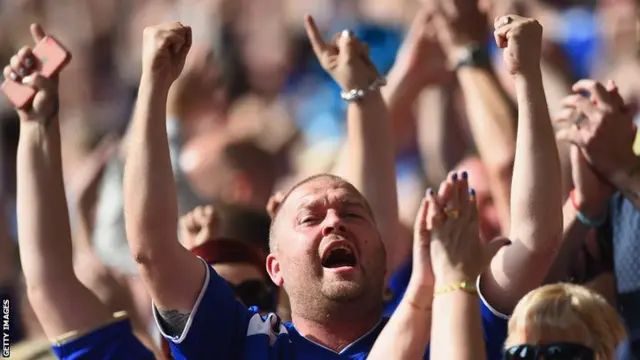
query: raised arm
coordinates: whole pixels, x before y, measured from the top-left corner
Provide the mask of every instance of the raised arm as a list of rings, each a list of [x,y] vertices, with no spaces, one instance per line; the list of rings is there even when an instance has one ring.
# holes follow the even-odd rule
[[[613,191],[612,187],[602,181],[586,161],[581,153],[579,148],[571,145],[571,171],[574,187],[566,201],[563,207],[563,240],[556,257],[545,282],[550,283],[562,281],[568,281],[576,265],[577,256],[585,246],[590,232],[603,223],[606,218],[608,204]]]
[[[339,161],[337,172],[355,186],[369,201],[386,247],[388,269],[395,269],[409,252],[410,244],[398,244],[399,223],[395,165],[395,152],[387,108],[379,88],[379,75],[371,61],[364,45],[348,30],[343,31],[334,43],[325,43],[312,18],[308,16],[305,22],[307,33],[313,49],[321,64],[340,86],[345,93],[354,90],[364,90],[364,94],[356,99],[349,101],[347,112],[348,140]]]
[[[510,191],[516,143],[516,121],[515,108],[500,83],[492,68],[485,42],[486,38],[486,17],[481,13],[476,0],[451,1],[452,6],[442,7],[442,11],[438,12],[434,18],[438,36],[451,67],[455,69],[459,84],[465,99],[466,112],[474,142],[487,171],[491,192],[499,217],[503,234],[507,234],[509,230]]]
[[[500,312],[509,313],[524,295],[542,283],[552,262],[562,236],[562,210],[561,177],[558,153],[543,88],[540,66],[542,27],[537,21],[513,15],[498,17],[495,22],[495,35],[498,46],[503,49],[504,62],[515,83],[518,107],[518,126],[515,159],[511,191],[510,228],[509,236],[514,245],[504,249],[493,260],[489,271],[482,281],[483,291],[489,302]]]
[[[137,263],[142,278],[152,298],[159,309],[175,310],[189,313],[192,309],[205,278],[205,268],[199,260],[180,245],[177,237],[178,215],[177,196],[170,159],[165,122],[168,91],[174,80],[180,75],[191,44],[191,29],[179,23],[168,23],[144,29],[142,74],[132,122],[128,134],[128,144],[124,177],[124,204],[127,235],[132,255]]]
[[[35,72],[37,61],[30,48],[24,46],[11,60],[11,65],[4,68],[4,78],[11,78],[33,87],[37,92],[31,105],[27,108],[18,111],[20,119],[20,135],[17,157],[17,196],[18,232],[20,243],[20,257],[27,287],[28,298],[47,337],[52,340],[71,331],[86,331],[104,324],[112,318],[112,314],[76,277],[73,270],[71,236],[62,172],[60,133],[58,117],[58,79],[47,79]],[[31,29],[34,40],[38,43],[45,35],[40,26],[32,24]]]

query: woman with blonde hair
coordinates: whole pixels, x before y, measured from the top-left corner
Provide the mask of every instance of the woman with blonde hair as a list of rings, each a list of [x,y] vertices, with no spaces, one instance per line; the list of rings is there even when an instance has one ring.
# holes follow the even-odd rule
[[[543,286],[530,292],[517,305],[509,322],[509,334],[505,344],[505,359],[588,359],[609,360],[614,358],[617,347],[625,337],[626,331],[615,309],[600,295],[584,286],[560,283]]]

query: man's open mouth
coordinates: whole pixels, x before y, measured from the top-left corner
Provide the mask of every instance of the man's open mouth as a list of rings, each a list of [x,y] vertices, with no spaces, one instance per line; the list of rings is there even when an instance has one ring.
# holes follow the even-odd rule
[[[337,245],[332,247],[331,247],[324,252],[324,256],[322,258],[322,266],[326,268],[353,267],[357,264],[357,259],[353,249],[348,246],[344,245]]]

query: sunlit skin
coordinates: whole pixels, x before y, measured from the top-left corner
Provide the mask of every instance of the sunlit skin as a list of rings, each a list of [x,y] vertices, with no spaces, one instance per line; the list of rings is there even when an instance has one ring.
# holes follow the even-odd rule
[[[330,319],[357,320],[370,327],[379,320],[382,310],[382,293],[385,271],[385,249],[370,210],[365,200],[354,187],[343,181],[322,177],[300,186],[291,193],[282,205],[275,220],[273,234],[276,238],[277,247],[267,260],[267,266],[271,277],[276,285],[285,287],[291,299],[292,315],[314,321],[323,322]],[[322,255],[328,248],[339,243],[352,249],[357,260],[354,267],[327,268],[322,265]]]

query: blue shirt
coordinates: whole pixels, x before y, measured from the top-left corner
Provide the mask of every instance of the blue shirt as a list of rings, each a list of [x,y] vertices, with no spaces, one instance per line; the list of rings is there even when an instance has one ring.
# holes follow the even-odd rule
[[[99,328],[81,336],[52,345],[52,349],[58,358],[64,360],[89,359],[95,360],[136,359],[146,360],[147,359],[155,359],[153,354],[134,336],[131,325],[128,319],[122,319]]]
[[[207,266],[205,282],[183,331],[179,336],[171,336],[163,329],[159,314],[154,306],[154,316],[162,334],[168,339],[175,359],[258,359],[285,360],[294,359],[317,360],[344,359],[366,359],[375,341],[388,319],[384,318],[370,331],[338,353],[302,336],[292,323],[281,323],[276,314],[261,316],[255,308],[247,309],[236,300],[231,290],[226,283],[211,267]],[[482,301],[482,314],[489,359],[501,359],[501,349],[507,332],[507,320],[495,314]],[[427,350],[424,359],[429,359]]]

